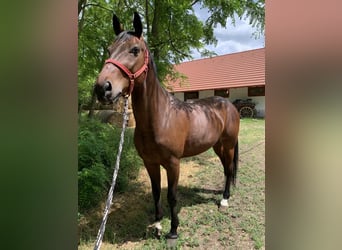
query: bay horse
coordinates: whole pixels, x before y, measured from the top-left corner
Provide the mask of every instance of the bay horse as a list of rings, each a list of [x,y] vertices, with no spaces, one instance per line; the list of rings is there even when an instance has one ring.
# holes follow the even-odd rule
[[[136,122],[134,141],[138,154],[142,158],[150,178],[155,208],[155,226],[158,238],[162,232],[160,222],[163,216],[160,197],[161,191],[161,181],[160,164],[164,167],[167,173],[168,189],[167,195],[171,216],[171,229],[166,238],[176,240],[179,221],[176,209],[177,198],[176,193],[179,178],[181,158],[197,155],[212,147],[220,159],[224,169],[224,173],[226,178],[223,195],[220,206],[227,207],[230,194],[230,185],[235,183],[238,165],[238,138],[240,117],[235,107],[226,99],[222,97],[213,97],[196,100],[190,103],[181,101],[166,91],[160,84],[153,59],[142,35],[143,27],[139,14],[135,12],[133,22],[134,31],[124,31],[117,16],[113,15],[113,29],[117,37],[109,48],[110,57],[106,61],[96,81],[94,89],[99,101],[103,103],[114,102],[121,96],[127,96],[131,95],[133,112]]]

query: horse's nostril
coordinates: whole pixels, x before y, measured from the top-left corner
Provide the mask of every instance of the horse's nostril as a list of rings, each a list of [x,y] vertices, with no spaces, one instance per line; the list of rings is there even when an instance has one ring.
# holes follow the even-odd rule
[[[104,83],[106,84],[103,85],[104,90],[107,91],[111,91],[112,90],[112,86],[110,82],[108,81]]]

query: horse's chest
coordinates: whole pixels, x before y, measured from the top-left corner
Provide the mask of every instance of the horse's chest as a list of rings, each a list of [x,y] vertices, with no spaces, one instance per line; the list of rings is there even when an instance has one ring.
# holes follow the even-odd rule
[[[138,152],[141,157],[145,160],[149,159],[161,162],[162,161],[166,158],[170,158],[170,155],[176,156],[181,153],[176,151],[175,147],[172,146],[173,144],[169,142],[169,137],[163,137],[154,135],[156,134],[148,133],[136,133],[135,136],[135,145]]]
[[[149,133],[136,133],[134,138],[135,140],[135,145],[138,152],[140,156],[144,159],[150,157],[154,157],[158,155],[160,149],[159,149],[155,140],[153,134]]]

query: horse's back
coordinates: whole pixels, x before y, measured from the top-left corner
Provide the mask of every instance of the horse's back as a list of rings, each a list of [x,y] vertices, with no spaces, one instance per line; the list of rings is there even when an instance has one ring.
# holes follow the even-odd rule
[[[201,99],[193,100],[190,102],[192,105],[196,105],[201,106],[205,113],[206,112],[216,112],[217,116],[223,117],[221,118],[225,120],[225,123],[230,126],[235,126],[239,127],[240,120],[240,116],[235,106],[226,98],[218,96],[211,96],[213,97],[209,97]]]
[[[240,117],[239,113],[234,105],[226,98],[225,98],[218,96],[212,96],[214,97],[209,97],[201,100],[204,103],[211,103],[212,108],[213,112],[217,112],[218,114],[217,116],[223,121],[224,127],[221,134],[220,139],[221,140],[229,141],[229,143],[233,147],[236,143],[238,139],[238,136],[240,124]]]
[[[217,96],[200,99],[194,100],[183,104],[190,106],[185,110],[191,110],[191,113],[188,115],[189,129],[186,140],[184,150],[184,155],[189,156],[197,154],[205,151],[216,144],[220,140],[225,139],[228,144],[235,145],[237,139],[239,128],[239,115],[235,107],[228,99]]]

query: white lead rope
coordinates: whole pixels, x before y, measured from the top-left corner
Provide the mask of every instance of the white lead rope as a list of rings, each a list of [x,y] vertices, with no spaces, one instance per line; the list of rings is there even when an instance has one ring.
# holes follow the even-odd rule
[[[98,232],[97,238],[95,243],[94,250],[96,250],[100,249],[100,248],[105,230],[105,228],[110,208],[112,204],[113,197],[113,193],[117,176],[118,175],[120,160],[123,145],[124,141],[124,133],[127,125],[128,117],[128,97],[125,97],[124,109],[123,118],[122,130],[121,133],[120,140],[116,162],[113,175],[112,184],[109,191],[108,196],[106,203],[105,209],[104,210],[104,214],[101,225]]]

